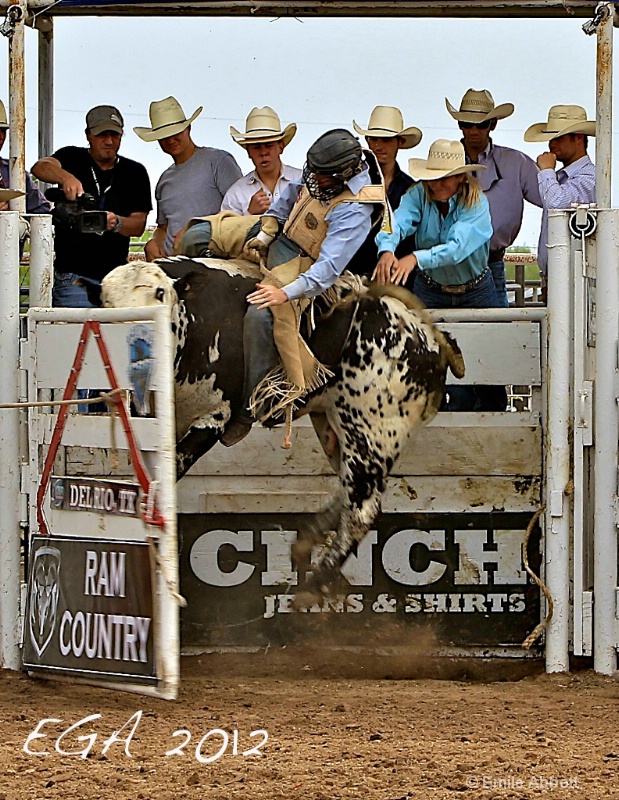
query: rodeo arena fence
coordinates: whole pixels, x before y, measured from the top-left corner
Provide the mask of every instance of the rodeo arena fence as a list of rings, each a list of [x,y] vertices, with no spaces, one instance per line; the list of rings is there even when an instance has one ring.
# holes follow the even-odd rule
[[[570,656],[592,656],[595,670],[608,675],[617,668],[619,587],[618,582],[619,210],[610,209],[611,48],[613,16],[596,13],[598,43],[596,172],[599,205],[549,213],[549,304],[515,308],[431,311],[433,318],[456,337],[466,359],[466,384],[527,386],[530,402],[501,413],[439,413],[403,454],[389,480],[381,517],[342,568],[346,591],[301,613],[291,608],[298,579],[290,557],[301,519],[321,509],[337,482],[307,420],[294,424],[292,450],[281,450],[281,432],[255,427],[245,441],[230,449],[215,447],[176,484],[174,450],[173,346],[167,309],[51,309],[53,234],[49,215],[30,218],[30,309],[20,316],[20,221],[25,215],[21,197],[0,218],[0,663],[4,667],[175,698],[179,685],[179,651],[248,650],[315,640],[341,648],[398,648],[429,629],[440,653],[451,655],[529,657],[544,654],[547,672],[568,671]],[[23,21],[14,13],[11,43],[11,164],[23,170]],[[50,120],[51,17],[40,36],[41,119]],[[41,125],[43,153],[50,151],[46,125]],[[105,410],[87,411],[103,395]]]
[[[379,521],[342,569],[349,591],[302,614],[291,611],[297,577],[290,556],[300,519],[321,509],[337,482],[309,424],[302,420],[294,426],[292,452],[280,449],[281,431],[257,428],[235,448],[215,448],[175,485],[172,345],[168,309],[50,309],[52,219],[34,218],[30,236],[31,309],[19,318],[19,212],[0,213],[1,287],[0,383],[2,636],[4,666],[175,696],[180,642],[186,650],[253,649],[325,636],[324,615],[330,615],[329,633],[340,648],[385,647],[385,625],[397,620],[400,643],[405,629],[430,628],[440,644],[438,652],[452,655],[523,656],[541,652],[521,647],[539,623],[548,618],[544,646],[548,671],[568,670],[570,655],[595,655],[595,668],[606,673],[615,670],[617,643],[616,513],[617,369],[596,373],[605,348],[617,363],[617,339],[600,330],[602,312],[617,325],[617,306],[604,310],[616,284],[600,292],[599,258],[616,265],[619,255],[619,211],[585,207],[550,214],[550,274],[565,277],[550,283],[548,307],[431,311],[433,318],[458,339],[467,363],[466,384],[530,386],[530,408],[499,413],[441,413],[419,433],[392,473]],[[604,487],[600,463],[614,444],[614,483]],[[86,414],[89,394],[104,394],[108,409]],[[548,590],[542,595],[534,575],[539,573]]]

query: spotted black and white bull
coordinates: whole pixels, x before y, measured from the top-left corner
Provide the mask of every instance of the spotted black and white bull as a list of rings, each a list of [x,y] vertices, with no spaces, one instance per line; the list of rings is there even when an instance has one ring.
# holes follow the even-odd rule
[[[307,566],[313,545],[326,542],[326,533],[333,531],[295,600],[296,607],[307,607],[332,590],[340,568],[357,543],[363,539],[378,514],[387,479],[410,433],[436,415],[442,399],[448,366],[458,378],[464,375],[464,364],[456,343],[433,325],[414,297],[398,286],[353,293],[321,316],[319,312],[307,341],[317,358],[335,373],[326,386],[314,394],[297,414],[309,413],[319,436],[329,427],[336,434],[339,446],[328,454],[341,486],[329,506],[310,521],[301,533],[294,555],[299,566]],[[237,412],[242,401],[244,369],[242,335],[247,293],[253,290],[260,274],[255,267],[243,261],[180,258],[160,260],[156,263],[135,262],[116,268],[103,280],[102,295],[104,306],[144,306],[166,303],[172,308],[172,327],[176,338],[175,373],[177,468],[179,478],[219,440],[229,419]]]

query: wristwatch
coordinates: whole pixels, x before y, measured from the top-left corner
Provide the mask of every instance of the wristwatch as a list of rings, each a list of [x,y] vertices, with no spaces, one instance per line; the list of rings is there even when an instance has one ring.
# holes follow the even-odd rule
[[[116,219],[117,219],[116,223],[112,229],[112,232],[117,233],[119,233],[123,225],[123,221],[122,217],[117,214],[116,215]]]

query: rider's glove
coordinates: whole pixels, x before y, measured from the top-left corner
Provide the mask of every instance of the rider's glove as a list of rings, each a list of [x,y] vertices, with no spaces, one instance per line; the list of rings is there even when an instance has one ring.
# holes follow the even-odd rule
[[[257,264],[263,264],[266,260],[269,246],[276,236],[279,229],[279,225],[278,221],[275,217],[266,215],[261,217],[261,228],[257,235],[246,242],[244,249],[242,253],[242,257]]]

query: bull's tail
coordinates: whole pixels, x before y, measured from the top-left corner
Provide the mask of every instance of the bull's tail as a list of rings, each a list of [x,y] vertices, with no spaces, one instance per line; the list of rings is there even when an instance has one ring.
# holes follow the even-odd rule
[[[436,339],[439,345],[442,356],[456,378],[463,378],[465,374],[465,362],[461,351],[455,339],[448,333],[437,328],[427,312],[425,305],[412,293],[404,287],[392,284],[380,285],[372,283],[367,291],[369,296],[378,298],[385,297],[392,297],[400,301],[409,309],[417,312],[423,320],[434,328]]]

